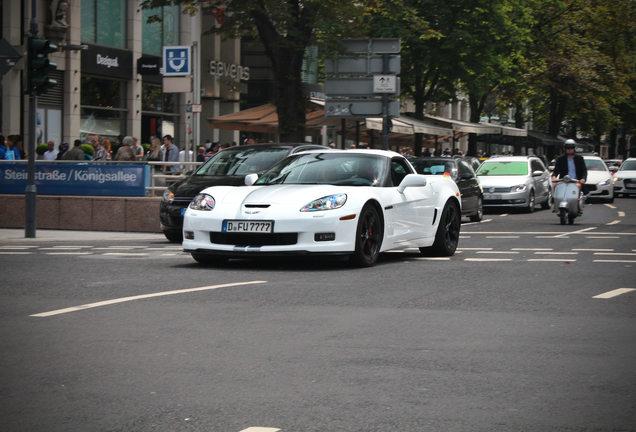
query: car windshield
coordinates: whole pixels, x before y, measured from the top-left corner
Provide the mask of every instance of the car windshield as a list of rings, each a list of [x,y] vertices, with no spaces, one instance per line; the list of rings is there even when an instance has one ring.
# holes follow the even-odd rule
[[[277,164],[265,173],[255,184],[260,185],[285,184],[328,184],[358,186],[381,186],[386,176],[388,162],[386,158],[375,155],[362,154],[342,151],[344,152],[314,153],[298,154],[287,158]]]
[[[528,175],[528,163],[525,161],[485,161],[480,167],[477,172],[477,176],[487,176],[510,175]]]
[[[602,160],[592,159],[585,159],[585,163],[588,170],[589,171],[608,171],[608,169],[604,162]]]
[[[417,173],[428,175],[444,175],[452,177],[454,180],[457,176],[456,160],[424,158],[422,159],[414,159],[410,161]]]
[[[266,170],[286,156],[289,152],[289,148],[239,146],[218,152],[198,169],[196,170],[195,175],[212,176],[223,176],[227,175],[242,176],[252,173],[260,173]]]
[[[632,170],[636,170],[636,160],[628,160],[630,161],[626,161],[621,165],[620,169],[621,171]]]

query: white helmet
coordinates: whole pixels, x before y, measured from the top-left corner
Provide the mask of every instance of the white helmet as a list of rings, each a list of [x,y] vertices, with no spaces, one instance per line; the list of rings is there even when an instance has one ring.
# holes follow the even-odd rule
[[[576,145],[576,143],[573,139],[569,139],[565,141],[564,145],[564,149],[569,149],[567,148],[575,149]]]

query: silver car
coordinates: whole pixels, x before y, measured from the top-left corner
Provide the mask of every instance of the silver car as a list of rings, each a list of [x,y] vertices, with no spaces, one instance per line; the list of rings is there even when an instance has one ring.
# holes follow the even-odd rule
[[[551,191],[550,174],[543,162],[538,157],[530,156],[509,156],[491,158],[483,162],[477,172],[483,190],[484,202],[484,207],[515,207],[524,209],[528,212],[533,212],[536,204],[540,204],[543,209],[550,208]]]

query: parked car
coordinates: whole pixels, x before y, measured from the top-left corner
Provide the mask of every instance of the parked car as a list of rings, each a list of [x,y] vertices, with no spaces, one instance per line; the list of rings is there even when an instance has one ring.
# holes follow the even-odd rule
[[[621,159],[604,159],[604,160],[610,171],[615,167],[617,171],[618,170],[623,162],[623,160]]]
[[[248,187],[218,186],[205,189],[193,199],[185,213],[183,248],[197,261],[204,264],[227,260],[232,257],[288,256],[313,254],[350,256],[356,265],[364,267],[373,265],[382,251],[418,247],[422,253],[449,256],[454,254],[459,241],[461,209],[458,187],[451,179],[443,176],[426,176],[417,174],[406,158],[395,152],[376,150],[333,150],[329,151],[310,151],[292,155],[275,165],[257,180],[251,174],[245,181],[255,183]]]
[[[610,203],[614,202],[614,193],[613,176],[605,162],[600,157],[591,155],[583,155],[588,172],[587,176],[587,180],[585,184],[588,192],[588,197],[593,198],[601,198]]]
[[[483,192],[485,207],[514,207],[524,209],[528,212],[533,212],[535,206],[538,202],[543,209],[550,209],[551,192],[550,173],[541,160],[534,156],[502,156],[484,161],[477,172]]]
[[[636,194],[636,158],[627,158],[621,165],[619,170],[613,174],[613,183],[615,196],[620,196],[621,193],[625,197]]]
[[[185,178],[169,186],[164,193],[160,206],[160,226],[167,239],[172,242],[181,243],[184,211],[192,199],[202,190],[208,187],[218,185],[226,185],[239,186],[244,185],[245,175],[253,173],[261,174],[288,155],[310,149],[325,149],[324,146],[309,144],[284,144],[263,144],[231,147],[218,152],[201,166],[192,172]]]
[[[410,161],[417,173],[427,175],[441,175],[449,177],[454,180],[458,187],[461,195],[462,209],[462,216],[468,216],[472,222],[478,222],[482,220],[483,216],[483,193],[476,174],[470,161],[462,158],[429,157],[410,159]]]

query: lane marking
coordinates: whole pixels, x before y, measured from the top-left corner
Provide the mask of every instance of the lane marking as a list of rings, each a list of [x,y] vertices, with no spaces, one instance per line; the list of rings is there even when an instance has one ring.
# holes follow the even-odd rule
[[[0,254],[3,255],[21,255],[32,254],[33,252],[16,251],[12,252],[0,251]]]
[[[533,235],[537,236],[542,235],[549,235],[553,236],[557,234],[566,235],[585,233],[583,231],[594,229],[598,227],[593,227],[585,230],[578,231],[572,232],[522,232],[518,231],[512,232],[472,232],[470,231],[462,232],[462,235],[470,234],[475,235],[517,235],[521,234],[526,235]],[[594,235],[608,235],[631,236],[636,236],[636,232],[626,232],[622,233],[610,232],[595,232]]]
[[[636,253],[625,253],[607,252],[595,252],[594,255],[601,255],[620,256],[636,256]]]
[[[625,215],[625,212],[622,211],[618,211],[618,216],[621,217],[625,217],[626,213]]]
[[[558,236],[557,237],[565,236],[567,235],[578,234],[586,232],[592,230],[597,229],[597,227],[592,227],[588,228],[576,231],[569,233],[565,233]]]
[[[535,255],[574,255],[578,255],[578,252],[543,252],[539,251],[541,252],[535,252]]]
[[[511,238],[509,239],[516,238],[520,238],[520,236],[486,236],[486,238],[499,239],[504,239]]]
[[[239,432],[276,432],[282,430],[277,428],[261,427],[250,427],[246,429],[245,429]]]
[[[101,255],[108,256],[126,256],[130,257],[147,256],[150,254],[146,253],[138,253],[130,252],[132,253],[114,252],[106,252],[108,253],[104,253]]]
[[[547,258],[543,259],[529,259],[526,261],[531,262],[575,262],[578,260],[574,259],[565,258],[561,259],[550,259]]]
[[[500,217],[506,217],[509,215],[507,214],[501,214]]]
[[[73,312],[86,309],[100,307],[120,303],[133,301],[142,299],[166,296],[187,293],[203,291],[236,286],[255,284],[267,283],[267,281],[250,281],[246,282],[241,282],[224,284],[194,288],[169,291],[139,295],[114,299],[98,302],[62,309],[37,314],[29,315],[33,317],[46,317]]]
[[[630,288],[621,288],[619,289],[613,290],[605,293],[594,296],[591,298],[607,299],[615,297],[632,291],[636,291],[636,289]]]
[[[604,237],[596,236],[586,236],[587,239],[617,239],[621,238],[617,236],[602,236]]]
[[[94,253],[92,252],[47,252],[46,255],[91,255]]]
[[[540,239],[569,239],[570,237],[565,234],[561,235],[563,236],[535,236],[535,238]]]
[[[616,209],[616,207],[610,204],[603,204],[606,206],[612,209]]]
[[[498,258],[467,258],[463,261],[467,261],[486,262],[497,262],[512,261],[512,259]]]
[[[593,260],[593,262],[606,263],[636,263],[636,260]]]
[[[36,248],[39,246],[0,246],[0,249],[25,249]]]
[[[580,251],[597,252],[611,252],[615,249],[578,249],[576,248],[571,250],[576,251]]]
[[[554,249],[550,248],[512,248],[513,251],[551,251]]]
[[[467,251],[474,250],[491,250],[494,248],[489,248],[485,247],[481,248],[477,247],[473,248],[459,248],[458,246],[457,250]]]
[[[480,254],[517,254],[520,252],[514,251],[478,251],[475,253]]]
[[[613,221],[609,223],[605,224],[608,226],[615,225],[621,222],[620,220],[617,220]]]
[[[418,260],[435,261],[449,261],[450,259],[450,257],[416,257],[418,258],[414,258],[414,260]]]

